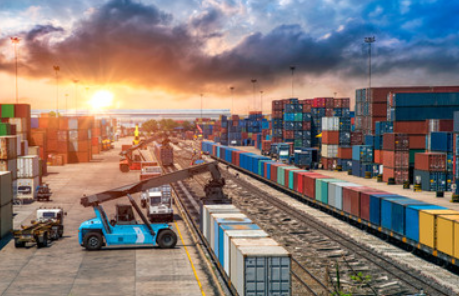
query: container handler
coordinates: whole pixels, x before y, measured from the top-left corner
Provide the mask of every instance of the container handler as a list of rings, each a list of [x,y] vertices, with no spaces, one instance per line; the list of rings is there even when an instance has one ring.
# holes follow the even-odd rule
[[[147,161],[143,156],[141,153],[133,154],[135,151],[142,148],[148,144],[155,141],[156,137],[152,137],[142,141],[138,144],[120,152],[119,155],[125,158],[121,160],[120,159],[119,165],[120,171],[123,172],[128,172],[131,170],[141,170],[141,165],[142,161]]]
[[[206,197],[202,200],[203,204],[227,204],[231,202],[223,192],[223,187],[226,181],[221,176],[219,171],[217,162],[213,162],[177,171],[167,174],[135,183],[81,198],[81,204],[85,207],[93,207],[96,217],[86,221],[81,224],[78,231],[79,243],[89,251],[98,250],[105,246],[148,245],[158,246],[162,248],[174,248],[177,241],[177,236],[168,223],[150,223],[142,212],[140,208],[131,195],[137,193],[146,191],[152,188],[159,187],[163,185],[180,181],[207,172],[211,173],[212,178],[204,187]],[[108,201],[116,200],[126,196],[132,205],[116,205],[116,219],[109,220],[101,204]],[[135,218],[134,210],[141,219],[144,224],[139,224]]]

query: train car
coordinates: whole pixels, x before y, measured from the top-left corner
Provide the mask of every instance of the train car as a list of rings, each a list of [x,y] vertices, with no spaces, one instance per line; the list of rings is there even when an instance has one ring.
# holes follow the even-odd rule
[[[306,204],[311,204],[362,228],[369,228],[380,236],[389,237],[401,244],[413,249],[417,249],[434,258],[439,262],[459,266],[459,212],[443,207],[387,192],[337,179],[333,179],[317,172],[303,170],[274,161],[253,153],[241,151],[233,147],[222,146],[208,141],[202,141],[202,151],[207,152],[214,158],[266,183],[274,186],[283,191],[302,199]]]
[[[173,149],[170,145],[166,144],[155,144],[154,146],[154,150],[156,157],[160,163],[164,166],[169,166],[173,165],[174,161],[173,156]]]

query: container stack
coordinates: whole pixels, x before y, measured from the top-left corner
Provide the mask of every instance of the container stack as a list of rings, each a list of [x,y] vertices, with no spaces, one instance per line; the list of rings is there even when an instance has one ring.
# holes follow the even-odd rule
[[[12,229],[13,223],[13,211],[12,207],[13,195],[13,181],[11,172],[0,171],[0,239],[8,235]]]
[[[18,157],[17,162],[18,169],[17,190],[17,198],[24,200],[34,200],[36,197],[36,190],[37,186],[41,185],[40,165],[40,161],[39,156],[33,155],[28,156],[24,156]]]
[[[323,117],[322,120],[322,148],[321,146],[322,157],[321,159],[322,165],[325,170],[329,170],[336,169],[337,164],[339,141],[340,143],[340,133],[339,129],[340,117]]]
[[[11,178],[13,186],[13,191],[14,189],[13,196],[16,192],[17,172],[17,145],[18,141],[17,140],[17,136],[0,136],[0,172],[11,171]]]
[[[374,162],[377,164],[383,164],[383,154],[382,150],[383,144],[383,135],[387,133],[393,133],[393,123],[389,121],[384,121],[380,122],[376,122],[375,127],[375,134],[374,136],[368,135],[365,136],[365,144],[368,145],[373,145],[374,147]],[[414,159],[413,162],[414,164]]]
[[[406,181],[409,181],[409,138],[407,134],[391,133],[387,133],[383,135],[383,151],[382,155],[383,159],[383,181],[388,183],[389,178],[393,178],[396,184],[402,184]]]
[[[27,155],[28,141],[30,139],[31,125],[31,118],[30,105],[26,104],[0,104],[1,114],[1,118],[2,126],[0,126],[0,136],[5,135],[17,135],[17,151],[18,155]]]
[[[96,120],[95,119],[93,128],[91,130],[91,149],[92,155],[94,155],[98,154],[103,150],[102,147],[102,121],[100,120]]]
[[[415,156],[415,161],[414,180],[415,184],[420,184],[423,191],[446,191],[447,189],[446,159],[446,153],[427,152],[425,153],[417,153]]]
[[[379,174],[379,166],[374,163],[374,153],[373,146],[369,145],[356,145],[352,147],[352,175],[362,177],[367,177],[371,178]]]

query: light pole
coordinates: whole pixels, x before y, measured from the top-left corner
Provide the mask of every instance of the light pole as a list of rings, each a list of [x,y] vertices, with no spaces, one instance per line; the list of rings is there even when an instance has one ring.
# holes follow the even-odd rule
[[[87,87],[85,88],[86,92],[86,102],[88,105],[89,98],[88,94],[89,88],[90,87]],[[89,115],[89,109],[87,109],[87,115]]]
[[[296,66],[292,66],[294,65],[290,66],[291,73],[291,77],[292,81],[291,80],[292,86],[292,99],[294,96],[294,72],[296,68]]]
[[[54,72],[55,70],[56,80],[56,117],[58,117],[58,96],[59,98],[58,89],[58,72],[60,71],[60,67],[58,66],[53,66]]]
[[[234,98],[233,94],[234,88],[233,86],[230,87],[231,93],[231,100],[232,104],[231,113],[233,116],[234,112]]]
[[[200,94],[201,100],[201,121],[200,119],[202,126],[203,124],[203,95],[202,93]]]
[[[67,93],[65,94],[66,100],[66,106],[65,104],[66,113],[65,113],[67,117],[68,115],[68,94]]]
[[[368,59],[368,64],[369,82],[368,80],[369,85],[367,93],[367,100],[370,98],[368,97],[371,87],[371,55],[372,43],[374,43],[376,41],[374,36],[370,36],[372,37],[366,37],[364,38],[364,42],[368,44],[368,53],[369,61]]]
[[[13,45],[14,45],[15,55],[15,63],[16,81],[16,102],[18,105],[18,56],[17,45],[19,44],[20,40],[20,38],[18,37],[10,37],[10,39]]]
[[[255,100],[256,102],[255,95],[255,84],[257,81],[257,79],[251,79],[251,81],[253,85],[253,108],[255,108]]]
[[[78,102],[77,95],[77,83],[80,81],[76,79],[73,80],[73,81],[75,85],[75,116],[77,116],[77,100]]]
[[[263,90],[260,91],[260,96],[261,108],[261,112],[263,115]]]

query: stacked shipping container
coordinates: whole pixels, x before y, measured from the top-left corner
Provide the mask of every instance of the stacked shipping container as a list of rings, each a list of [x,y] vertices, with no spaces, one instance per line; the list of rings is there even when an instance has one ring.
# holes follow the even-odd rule
[[[13,198],[13,181],[11,172],[0,171],[0,239],[8,235],[12,229],[13,223],[12,224],[13,218],[12,204]]]

